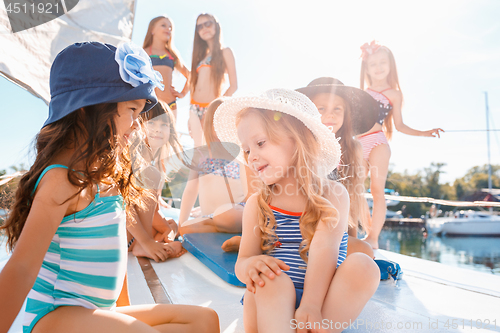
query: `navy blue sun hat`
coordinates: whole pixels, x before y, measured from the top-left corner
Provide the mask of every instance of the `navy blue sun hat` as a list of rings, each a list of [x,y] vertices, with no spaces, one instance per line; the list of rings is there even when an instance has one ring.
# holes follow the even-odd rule
[[[104,103],[115,103],[146,98],[147,102],[142,112],[146,112],[158,102],[154,89],[157,87],[163,90],[162,77],[157,71],[153,70],[149,56],[143,49],[131,43],[123,43],[117,48],[113,45],[96,42],[84,42],[70,45],[58,54],[52,65],[50,73],[50,86],[51,98],[49,106],[49,116],[43,126],[50,124],[83,107]]]
[[[297,89],[295,90],[304,94],[311,99],[317,94],[322,93],[328,93],[340,96],[348,103],[351,105],[350,110],[352,122],[352,130],[354,135],[358,135],[369,131],[375,124],[378,118],[380,108],[379,104],[371,95],[364,91],[355,87],[345,86],[340,80],[329,77],[321,77],[312,81],[305,87]]]

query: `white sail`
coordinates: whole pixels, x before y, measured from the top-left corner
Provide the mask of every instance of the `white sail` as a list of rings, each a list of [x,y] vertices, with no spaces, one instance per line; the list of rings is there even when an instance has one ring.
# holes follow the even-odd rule
[[[130,41],[132,35],[135,6],[135,0],[81,0],[65,14],[51,21],[13,34],[5,6],[0,5],[0,74],[43,100],[48,104],[50,99],[49,80],[50,66],[57,54],[67,46],[76,42],[89,41],[97,41],[109,43],[115,45],[122,41]]]

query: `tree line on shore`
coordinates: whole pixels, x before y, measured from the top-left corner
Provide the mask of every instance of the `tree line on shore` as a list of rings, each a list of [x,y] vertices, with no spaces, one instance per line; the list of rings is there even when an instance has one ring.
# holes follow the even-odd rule
[[[406,171],[402,173],[389,170],[386,184],[386,188],[394,190],[403,196],[422,197],[429,197],[438,199],[468,201],[483,200],[497,200],[494,198],[488,197],[488,193],[481,192],[482,189],[488,188],[488,165],[476,166],[469,169],[464,176],[455,180],[453,184],[440,182],[440,175],[445,173],[446,163],[431,163],[431,165],[421,170],[414,174],[411,174]],[[8,209],[14,199],[14,194],[18,179],[15,179],[5,184],[0,186],[0,209]],[[415,218],[425,214],[431,204],[423,203],[407,203],[401,202],[396,206],[389,208],[392,210],[400,210],[406,204],[406,212]],[[500,165],[492,165],[492,187],[500,190]],[[11,167],[10,170],[0,170],[0,176],[13,173],[19,171],[25,170],[25,165]],[[453,210],[455,207],[441,207],[442,210]],[[367,180],[366,187],[369,188],[369,180]]]
[[[386,184],[386,188],[393,189],[402,196],[421,197],[429,197],[437,199],[467,201],[475,201],[479,200],[492,201],[498,201],[487,193],[480,190],[488,188],[488,165],[476,166],[469,169],[463,177],[457,179],[452,183],[440,183],[440,175],[445,173],[446,163],[431,163],[431,165],[421,170],[414,174],[411,174],[406,171],[402,173],[389,171]],[[425,203],[407,203],[401,202],[396,206],[389,208],[392,210],[400,210],[406,204],[406,212],[415,218],[425,214],[431,204]],[[492,188],[500,189],[500,165],[492,165]],[[442,211],[455,210],[453,206],[441,206]]]

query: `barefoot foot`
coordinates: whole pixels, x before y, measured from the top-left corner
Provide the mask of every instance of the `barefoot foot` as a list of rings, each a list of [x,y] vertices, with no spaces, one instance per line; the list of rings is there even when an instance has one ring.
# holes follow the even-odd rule
[[[183,248],[181,243],[178,241],[172,241],[174,242],[165,243],[165,246],[169,249],[167,249],[169,256],[169,258],[175,258],[179,257],[185,253],[187,252],[187,250]]]
[[[222,244],[221,248],[226,252],[238,252],[240,245],[241,240],[241,236],[235,236],[227,240]]]

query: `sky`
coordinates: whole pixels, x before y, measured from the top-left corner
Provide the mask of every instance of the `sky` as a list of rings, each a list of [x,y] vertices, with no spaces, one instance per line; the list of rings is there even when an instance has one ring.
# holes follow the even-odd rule
[[[466,130],[482,130],[486,129],[485,92],[489,94],[490,128],[500,129],[500,0],[460,1],[333,1],[258,0],[246,1],[224,0],[193,0],[187,1],[137,0],[132,41],[142,46],[149,21],[159,15],[166,15],[174,21],[174,42],[184,62],[190,69],[192,46],[196,19],[199,13],[208,12],[214,14],[221,24],[224,45],[231,48],[235,56],[239,88],[235,97],[258,93],[271,88],[300,88],[321,75],[335,77],[347,85],[359,87],[360,45],[375,39],[389,47],[395,56],[404,102],[402,113],[404,122],[412,128],[424,130],[440,127],[445,130],[440,139],[415,137],[396,132],[391,143],[391,169],[396,172],[416,173],[432,163],[446,163],[441,178],[441,182],[452,182],[466,173],[471,167],[488,163],[486,131],[462,132]],[[29,153],[32,140],[47,117],[48,109],[44,102],[4,79],[0,77],[0,170],[22,163],[30,165]],[[185,133],[187,126],[189,95],[178,102],[178,128]],[[491,164],[500,164],[500,132],[490,132]],[[181,74],[174,74],[174,84],[180,91],[184,82]]]

